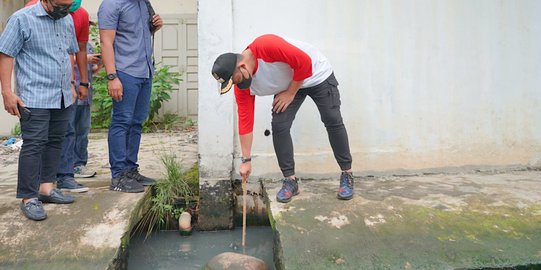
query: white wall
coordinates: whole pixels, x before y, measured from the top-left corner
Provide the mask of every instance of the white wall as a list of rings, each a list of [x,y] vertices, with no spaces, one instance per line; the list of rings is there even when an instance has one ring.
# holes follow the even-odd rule
[[[199,111],[201,160],[210,163],[217,159],[210,150],[216,146],[231,143],[220,139],[207,146],[215,138],[209,134],[226,134],[233,132],[228,125],[211,128],[216,124],[230,121],[237,114],[230,107],[221,105],[234,99],[232,92],[218,99],[210,70],[215,57],[231,48],[238,53],[256,36],[266,33],[278,33],[315,44],[330,59],[340,84],[343,117],[349,134],[355,171],[433,168],[470,165],[479,166],[540,164],[541,148],[541,2],[533,0],[481,1],[454,0],[440,1],[344,1],[302,0],[292,1],[206,0],[199,3],[200,38],[200,105],[211,103],[217,112]],[[298,174],[333,174],[338,168],[331,152],[325,129],[311,100],[307,99],[299,112],[292,129]],[[273,152],[271,136],[263,137],[263,129],[270,129],[270,98],[257,98],[254,155],[254,175],[280,174]],[[216,25],[227,16],[232,16],[232,30],[229,24]],[[235,150],[238,157],[238,139],[235,137]]]
[[[197,13],[197,0],[150,0],[150,1],[157,14],[193,14]],[[102,1],[100,0],[83,0],[82,5],[89,13],[92,19],[97,19],[97,14],[98,8]]]
[[[8,18],[15,11],[23,7],[25,3],[21,0],[0,0],[0,34],[2,33]],[[5,111],[3,104],[3,98],[0,98],[1,102],[0,111],[0,136],[6,136],[10,135],[12,130],[18,122],[18,118],[11,115]],[[12,79],[13,84],[15,84],[15,78]]]

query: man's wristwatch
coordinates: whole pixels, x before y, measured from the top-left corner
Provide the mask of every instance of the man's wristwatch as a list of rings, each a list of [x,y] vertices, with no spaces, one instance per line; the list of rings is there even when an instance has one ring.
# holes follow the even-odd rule
[[[117,78],[117,74],[115,73],[109,73],[111,74],[107,74],[107,78],[110,82],[111,81]]]
[[[241,161],[242,163],[246,163],[251,161],[251,157],[241,157]]]
[[[90,84],[89,86],[89,83],[86,83],[80,82],[79,85],[84,87],[89,88]]]

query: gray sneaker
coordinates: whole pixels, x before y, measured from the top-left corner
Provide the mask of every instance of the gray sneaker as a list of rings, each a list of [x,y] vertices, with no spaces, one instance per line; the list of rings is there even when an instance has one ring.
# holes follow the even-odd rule
[[[44,203],[68,204],[72,204],[75,200],[73,196],[68,195],[64,195],[60,190],[55,188],[56,189],[52,189],[49,195],[45,195],[39,194],[38,196],[38,200]]]
[[[96,175],[96,172],[94,171],[89,170],[83,165],[79,165],[74,168],[74,177],[77,178],[88,178],[92,177]]]
[[[22,202],[20,203],[20,207],[24,215],[28,218],[35,221],[39,221],[43,220],[47,218],[47,215],[43,207],[42,202],[37,199],[33,198],[34,199],[30,199],[27,203]]]
[[[112,183],[110,187],[110,190],[129,193],[135,193],[144,192],[144,186],[138,182],[136,180],[129,177],[128,176],[126,172],[124,172],[119,175],[119,176],[112,178]]]

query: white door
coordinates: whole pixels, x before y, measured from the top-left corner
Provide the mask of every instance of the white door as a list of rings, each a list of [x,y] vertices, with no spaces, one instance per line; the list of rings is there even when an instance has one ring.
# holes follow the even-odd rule
[[[196,14],[182,14],[178,15],[163,15],[164,25],[163,30],[156,32],[154,49],[156,62],[157,66],[162,65],[172,66],[171,71],[180,72],[182,80],[179,85],[175,86],[170,101],[164,104],[160,113],[175,113],[181,116],[193,118],[197,118],[198,106],[198,82],[197,69],[198,56],[197,19]]]

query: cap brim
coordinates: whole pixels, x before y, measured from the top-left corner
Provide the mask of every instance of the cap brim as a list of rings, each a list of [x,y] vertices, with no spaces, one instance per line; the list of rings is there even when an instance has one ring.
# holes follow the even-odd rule
[[[228,92],[228,90],[229,92],[233,84],[233,82],[231,78],[229,80],[221,84],[221,89],[220,94],[222,95]]]

